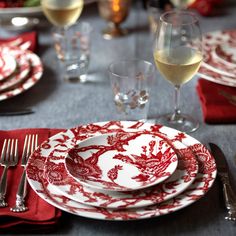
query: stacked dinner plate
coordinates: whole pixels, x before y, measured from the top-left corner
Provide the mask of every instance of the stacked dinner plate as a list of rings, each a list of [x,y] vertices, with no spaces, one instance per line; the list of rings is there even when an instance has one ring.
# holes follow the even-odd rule
[[[203,38],[204,46],[204,60],[198,74],[203,78],[216,83],[229,86],[236,87],[236,30],[228,30],[226,31],[218,31],[212,32],[205,34]]]
[[[17,95],[23,92],[31,87],[36,84],[37,81],[42,77],[43,67],[40,59],[37,55],[30,51],[24,49],[24,45],[18,46],[11,46],[11,44],[5,44],[0,46],[0,101],[4,100]]]
[[[95,123],[77,127],[56,134],[39,146],[29,159],[27,167],[27,175],[29,183],[38,195],[52,205],[70,213],[95,219],[118,220],[128,220],[149,218],[170,213],[186,207],[204,195],[212,185],[216,176],[216,168],[214,159],[203,144],[190,136],[173,129],[164,126],[138,122],[116,121]]]

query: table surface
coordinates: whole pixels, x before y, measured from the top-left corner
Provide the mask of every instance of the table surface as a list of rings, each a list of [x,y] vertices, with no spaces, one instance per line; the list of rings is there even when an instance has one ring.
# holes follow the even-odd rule
[[[41,81],[32,88],[24,93],[1,103],[0,107],[9,107],[13,106],[26,107],[33,107],[35,113],[31,115],[10,117],[0,117],[0,129],[7,130],[11,129],[40,127],[53,128],[68,128],[83,124],[117,119],[113,102],[107,70],[109,63],[115,60],[126,58],[142,58],[153,62],[151,50],[152,48],[146,12],[138,5],[134,5],[127,20],[123,25],[130,30],[130,34],[125,37],[107,41],[101,36],[101,31],[107,24],[99,17],[96,5],[86,6],[80,19],[91,23],[94,29],[92,36],[92,53],[89,74],[89,82],[84,84],[66,82],[61,79],[54,51],[52,47],[51,26],[42,18],[42,24],[38,27],[39,35],[39,53],[44,65],[44,73]],[[84,218],[70,214],[64,213],[58,229],[52,234],[59,235],[156,235],[209,235],[236,235],[236,229],[234,223],[223,220],[226,213],[224,206],[219,182],[215,181],[214,185],[205,196],[190,206],[171,214],[147,220],[124,222],[101,221]],[[204,144],[211,142],[218,144],[226,154],[232,176],[232,182],[236,181],[236,148],[235,144],[236,138],[236,125],[209,125],[204,123],[200,104],[196,92],[197,76],[195,78],[183,86],[181,100],[182,111],[191,114],[200,121],[200,128],[191,135]],[[149,118],[154,118],[171,110],[173,106],[173,87],[168,83],[156,72],[156,80],[151,91],[151,103],[149,113]],[[222,8],[223,14],[216,17],[200,17],[200,22],[204,33],[217,30],[236,28],[236,6]]]

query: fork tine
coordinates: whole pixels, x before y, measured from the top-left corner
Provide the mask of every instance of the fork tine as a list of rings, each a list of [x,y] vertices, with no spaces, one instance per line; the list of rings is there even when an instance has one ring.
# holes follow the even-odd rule
[[[27,147],[27,149],[26,160],[27,158],[30,154],[31,142],[31,135],[29,135],[28,140]]]
[[[16,164],[18,161],[18,139],[16,139],[15,142],[15,146],[14,151],[15,149],[14,155],[14,159]]]
[[[38,144],[38,134],[36,134],[35,145],[34,150],[37,148]]]
[[[35,135],[32,135],[31,149],[31,153],[30,154],[34,151],[34,145],[35,139]],[[29,156],[28,155],[28,157],[29,157]]]
[[[22,164],[25,160],[27,155],[26,156],[27,152],[27,147],[28,139],[28,135],[25,136],[25,137],[23,149],[22,158]]]
[[[1,163],[4,159],[6,154],[6,149],[7,139],[5,139],[3,144],[1,156]]]
[[[5,160],[9,160],[10,150],[11,139],[8,139],[6,152],[5,156]]]
[[[13,152],[14,150],[14,139],[13,139],[11,140],[10,141],[10,146],[9,157],[8,157],[11,162],[15,161],[14,160]]]

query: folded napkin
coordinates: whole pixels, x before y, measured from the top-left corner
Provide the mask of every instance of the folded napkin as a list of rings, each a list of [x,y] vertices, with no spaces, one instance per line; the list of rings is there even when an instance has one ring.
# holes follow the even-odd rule
[[[48,228],[56,224],[61,215],[61,211],[49,204],[38,196],[31,188],[28,183],[27,188],[28,192],[27,194],[26,203],[29,209],[28,211],[21,213],[15,213],[10,211],[10,207],[14,207],[16,198],[17,189],[23,169],[20,164],[24,141],[26,134],[38,134],[38,144],[40,144],[51,136],[57,133],[62,130],[56,129],[23,129],[19,130],[4,131],[0,130],[0,150],[2,150],[4,139],[11,138],[17,138],[18,140],[19,159],[17,167],[12,167],[8,169],[7,182],[7,189],[6,200],[10,206],[4,208],[0,208],[0,231],[4,229],[16,229],[18,227],[24,230],[30,230],[30,226],[34,229],[42,228],[46,230]],[[0,176],[3,171],[3,167],[0,166]],[[22,227],[22,225],[27,225],[26,227]]]
[[[29,48],[29,50],[36,52],[38,44],[38,42],[37,33],[34,31],[30,32],[28,32],[20,34],[20,35],[9,38],[1,38],[0,40],[0,44],[7,43],[15,40],[19,38],[21,42],[20,44],[24,43],[28,41],[32,43],[31,44]]]
[[[236,123],[236,99],[235,101],[235,102],[230,98],[232,94],[236,97],[236,88],[217,84],[203,79],[199,79],[198,81],[197,88],[197,92],[199,96],[205,122],[208,123]]]

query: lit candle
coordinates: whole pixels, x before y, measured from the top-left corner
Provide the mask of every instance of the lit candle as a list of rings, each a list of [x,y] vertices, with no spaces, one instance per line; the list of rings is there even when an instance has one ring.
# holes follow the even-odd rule
[[[112,5],[112,10],[115,12],[119,12],[120,10],[120,0],[113,0]]]

